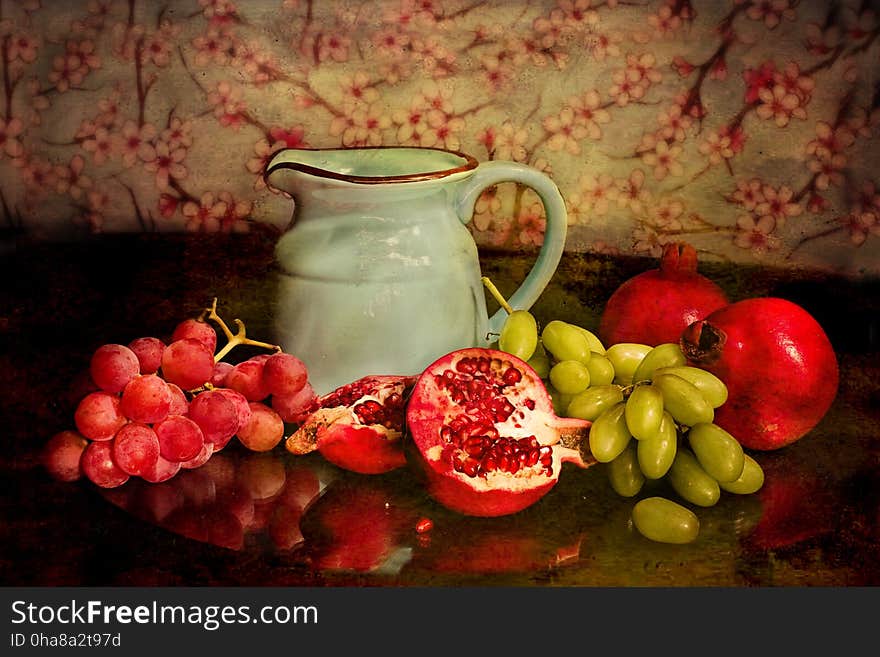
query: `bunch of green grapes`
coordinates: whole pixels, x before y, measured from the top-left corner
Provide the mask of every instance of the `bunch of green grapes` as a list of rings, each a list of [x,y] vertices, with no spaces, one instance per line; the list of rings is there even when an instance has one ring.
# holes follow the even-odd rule
[[[665,479],[681,499],[697,507],[715,506],[723,491],[738,494],[751,494],[762,488],[764,471],[731,434],[713,422],[715,410],[728,400],[727,386],[711,372],[689,365],[678,344],[666,343],[655,346],[633,343],[619,343],[605,347],[596,335],[583,327],[555,319],[540,330],[530,312],[519,310],[511,313],[500,334],[497,348],[525,359],[544,380],[558,415],[593,421],[589,441],[592,454],[599,463],[606,464],[611,487],[622,497],[635,497],[647,481]],[[640,500],[633,509],[633,524],[645,537],[662,542],[687,543],[698,537],[699,518],[688,508],[671,500],[653,497]]]

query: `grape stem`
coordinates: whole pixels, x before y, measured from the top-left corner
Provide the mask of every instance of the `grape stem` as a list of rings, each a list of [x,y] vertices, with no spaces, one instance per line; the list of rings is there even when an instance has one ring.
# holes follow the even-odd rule
[[[227,344],[214,355],[214,362],[217,363],[235,347],[239,345],[249,345],[269,349],[279,352],[283,349],[278,345],[275,345],[264,342],[251,339],[246,336],[246,328],[244,322],[237,318],[233,320],[237,326],[237,332],[233,334],[225,321],[220,318],[216,311],[217,303],[217,298],[214,298],[210,308],[206,308],[202,316],[207,312],[207,318],[216,322],[220,327],[227,339]]]
[[[509,314],[507,315],[514,313],[513,309],[492,281],[488,277],[482,276],[481,280],[485,286],[500,305]]]

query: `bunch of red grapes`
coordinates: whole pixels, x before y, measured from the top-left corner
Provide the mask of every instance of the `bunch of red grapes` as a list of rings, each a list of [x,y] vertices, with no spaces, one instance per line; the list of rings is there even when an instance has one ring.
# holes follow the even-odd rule
[[[84,476],[99,487],[116,488],[135,476],[152,483],[167,481],[182,470],[196,469],[229,444],[234,437],[247,449],[260,452],[271,450],[283,439],[287,423],[301,423],[316,399],[305,364],[276,346],[246,338],[244,324],[238,320],[239,331],[234,335],[216,313],[216,302],[199,317],[179,322],[167,343],[156,337],[140,337],[127,344],[106,344],[98,347],[91,357],[89,371],[92,388],[79,402],[74,413],[75,430],[62,431],[51,438],[44,451],[44,465],[57,478],[70,481]],[[221,359],[240,343],[272,349],[272,353],[257,355],[235,364]],[[218,332],[203,316],[219,324],[228,341],[218,352]]]

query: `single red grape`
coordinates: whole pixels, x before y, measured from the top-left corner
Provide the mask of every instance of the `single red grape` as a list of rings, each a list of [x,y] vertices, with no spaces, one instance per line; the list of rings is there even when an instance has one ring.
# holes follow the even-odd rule
[[[226,378],[226,386],[241,393],[249,402],[261,401],[269,397],[270,393],[263,379],[263,370],[265,359],[261,360],[251,358],[235,365]]]
[[[208,323],[201,320],[191,318],[181,321],[175,328],[171,337],[171,342],[183,339],[195,339],[203,343],[208,349],[212,355],[216,352],[217,336],[215,329]]]
[[[41,456],[43,465],[53,478],[61,481],[72,482],[81,478],[82,472],[80,463],[82,454],[90,442],[78,432],[70,430],[65,430],[53,435],[45,445]]]
[[[139,363],[139,370],[141,374],[152,374],[157,372],[161,365],[161,360],[166,344],[160,339],[153,337],[141,337],[130,342],[128,346],[135,354]]]
[[[236,431],[245,425],[250,418],[251,414],[251,410],[247,399],[241,393],[230,388],[222,387],[220,388],[215,388],[215,392],[220,393],[235,405],[238,422],[238,426]]]
[[[78,404],[74,414],[74,421],[78,430],[85,438],[95,441],[104,441],[111,440],[115,434],[128,420],[122,413],[120,407],[120,400],[117,395],[102,391],[96,391],[85,396]]]
[[[204,442],[204,436],[198,425],[187,417],[181,416],[170,416],[153,426],[158,437],[160,448],[160,453],[162,457],[171,461],[180,462],[187,461],[198,456]]]
[[[180,468],[190,470],[199,468],[209,460],[213,454],[214,450],[214,445],[209,442],[205,442],[202,447],[201,451],[192,459],[180,463]]]
[[[273,449],[282,439],[284,435],[284,423],[278,413],[268,406],[260,402],[250,402],[251,416],[248,422],[237,433],[239,441],[250,450],[261,452]]]
[[[273,409],[277,412],[284,422],[298,424],[302,424],[314,409],[317,396],[310,383],[306,383],[300,391],[292,395],[273,395],[270,402]]]
[[[226,361],[219,361],[215,363],[214,370],[211,380],[212,385],[219,387],[225,386],[226,376],[233,368],[233,364]]]
[[[201,341],[191,338],[186,338],[172,342],[165,348],[162,359],[162,373],[166,381],[177,385],[184,390],[190,390],[201,386],[212,378],[214,367],[213,353]]]
[[[146,472],[150,472],[155,468],[160,449],[157,435],[153,429],[146,424],[135,422],[130,422],[118,431],[113,441],[113,458],[120,469],[130,475],[142,476]]]
[[[175,384],[171,383],[167,383],[168,387],[171,393],[171,403],[168,415],[186,415],[188,412],[189,402],[185,394],[181,388]]]
[[[301,360],[289,353],[279,352],[271,355],[263,364],[263,380],[268,390],[271,395],[293,395],[300,391],[308,380],[308,374],[306,366]]]
[[[84,475],[95,484],[104,488],[114,488],[120,486],[128,481],[129,477],[113,460],[113,443],[108,441],[91,442],[82,453],[81,465]]]
[[[223,393],[216,389],[201,392],[194,397],[190,403],[188,417],[200,426],[206,442],[215,445],[225,445],[239,429],[239,418],[235,404]]]
[[[101,390],[112,393],[119,393],[129,381],[140,372],[140,365],[136,354],[125,345],[117,344],[104,344],[93,353],[90,363],[90,374],[92,379]]]
[[[154,373],[135,377],[124,388],[120,401],[121,412],[130,420],[142,423],[157,423],[169,415],[172,400],[172,393],[166,381]]]

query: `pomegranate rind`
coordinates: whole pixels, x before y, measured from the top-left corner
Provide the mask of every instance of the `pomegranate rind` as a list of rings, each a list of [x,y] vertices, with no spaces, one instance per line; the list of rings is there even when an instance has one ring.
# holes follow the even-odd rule
[[[505,352],[482,348],[471,348],[454,351],[435,361],[421,375],[416,383],[407,408],[407,428],[415,449],[417,466],[423,474],[428,492],[434,499],[453,511],[472,516],[495,517],[516,513],[534,504],[548,493],[557,483],[563,462],[572,461],[585,468],[593,460],[583,458],[579,449],[566,447],[559,441],[562,434],[586,433],[591,423],[571,418],[559,418],[553,413],[551,400],[540,377],[527,363]],[[436,377],[466,358],[483,358],[498,362],[501,370],[514,366],[520,371],[523,379],[507,392],[520,403],[512,419],[495,425],[501,434],[517,438],[533,435],[541,446],[552,446],[552,458],[549,470],[523,469],[513,474],[499,471],[480,476],[469,476],[456,470],[452,464],[457,447],[441,438],[441,429],[451,415],[461,414],[461,410],[437,384]],[[522,404],[527,398],[533,408],[525,409]]]
[[[362,474],[383,474],[407,465],[402,443],[404,416],[404,404],[400,408],[399,430],[380,424],[364,424],[353,410],[358,404],[371,399],[381,401],[394,392],[405,398],[415,382],[416,376],[377,375],[365,377],[318,398],[318,407],[285,442],[286,449],[293,454],[302,455],[317,450],[326,460],[343,469]],[[352,386],[363,386],[368,392],[348,405],[324,407],[322,405],[338,398],[339,391]]]
[[[815,427],[828,411],[836,397],[839,383],[839,367],[832,344],[819,323],[801,306],[781,298],[761,297],[739,301],[717,311],[688,327],[681,336],[681,346],[690,363],[707,370],[719,377],[728,388],[728,399],[715,413],[714,422],[734,436],[744,447],[762,451],[779,449],[800,439]]]

